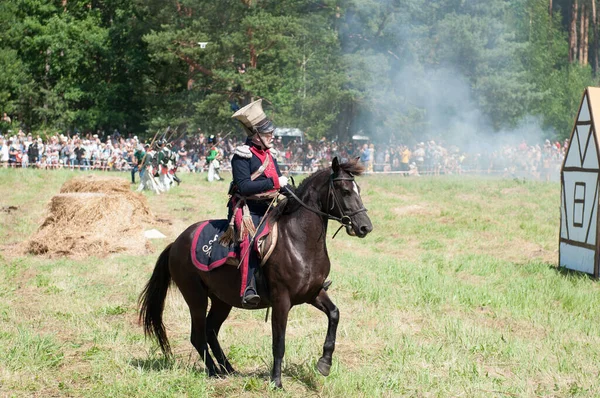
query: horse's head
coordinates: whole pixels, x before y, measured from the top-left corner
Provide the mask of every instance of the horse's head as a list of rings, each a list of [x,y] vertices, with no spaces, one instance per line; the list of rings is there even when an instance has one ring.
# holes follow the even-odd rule
[[[354,176],[362,173],[364,169],[356,160],[344,164],[340,164],[336,156],[331,165],[330,187],[327,201],[328,205],[328,213],[332,216],[339,218],[340,222],[344,225],[348,234],[352,236],[364,237],[373,230],[373,226],[361,199],[360,189],[355,181]]]

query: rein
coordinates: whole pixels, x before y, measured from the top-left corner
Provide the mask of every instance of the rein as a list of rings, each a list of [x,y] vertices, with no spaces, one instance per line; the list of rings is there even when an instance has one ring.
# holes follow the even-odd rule
[[[309,210],[329,220],[334,220],[340,222],[340,226],[333,236],[333,240],[342,227],[350,227],[352,224],[351,217],[362,212],[366,212],[367,210],[364,206],[357,210],[350,213],[345,214],[340,202],[336,194],[333,184],[336,181],[354,181],[354,177],[341,177],[333,178],[333,173],[329,179],[328,196],[327,194],[328,199],[327,208],[332,210],[337,206],[341,215],[341,218],[314,208],[304,202],[291,190],[286,185],[285,187],[288,193],[304,207]],[[334,203],[330,209],[329,203],[330,196],[332,195]]]

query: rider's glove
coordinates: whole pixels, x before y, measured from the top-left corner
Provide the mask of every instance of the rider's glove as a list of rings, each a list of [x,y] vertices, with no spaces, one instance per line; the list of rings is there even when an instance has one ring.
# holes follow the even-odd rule
[[[280,176],[282,177],[279,177],[279,183],[280,189],[288,184],[288,178],[284,176]]]

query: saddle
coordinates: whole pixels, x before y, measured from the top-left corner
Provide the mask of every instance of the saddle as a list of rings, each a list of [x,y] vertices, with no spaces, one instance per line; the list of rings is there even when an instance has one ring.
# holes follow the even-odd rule
[[[270,226],[270,231],[268,231],[257,239],[255,244],[255,248],[261,261],[260,266],[262,267],[267,261],[270,257],[276,245],[278,238],[278,225],[276,221],[275,223]]]
[[[241,254],[236,245],[224,246],[218,242],[227,229],[229,224],[228,220],[223,219],[221,220],[209,220],[202,223],[198,226],[194,232],[191,248],[191,255],[192,261],[197,268],[203,271],[209,271],[223,265],[240,266]],[[260,260],[260,266],[264,265],[271,255],[277,242],[278,234],[278,230],[277,223],[271,224],[266,222],[257,232],[252,248],[257,252]]]

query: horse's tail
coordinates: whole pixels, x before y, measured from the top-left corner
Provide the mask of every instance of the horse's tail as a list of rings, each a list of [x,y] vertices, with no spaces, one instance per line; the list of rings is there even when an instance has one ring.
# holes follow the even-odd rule
[[[154,336],[157,340],[163,353],[167,356],[171,355],[171,351],[162,317],[166,295],[171,282],[171,276],[169,270],[169,255],[172,244],[169,244],[160,255],[157,261],[151,277],[139,297],[138,304],[140,309],[139,322],[143,323],[144,331],[146,336]]]

